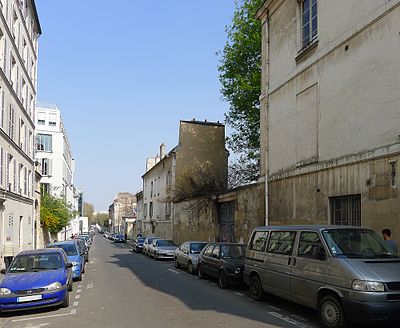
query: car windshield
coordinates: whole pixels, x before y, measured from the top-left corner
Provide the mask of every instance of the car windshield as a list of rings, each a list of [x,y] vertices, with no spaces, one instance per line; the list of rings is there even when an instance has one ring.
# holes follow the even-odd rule
[[[334,257],[363,258],[393,258],[397,257],[389,247],[385,244],[383,240],[375,231],[367,229],[330,229],[322,231],[322,234],[327,244],[330,251]]]
[[[176,246],[176,244],[171,240],[158,240],[158,246]]]
[[[8,272],[12,273],[21,272],[33,272],[49,270],[57,270],[63,268],[63,262],[60,255],[56,253],[41,253],[39,254],[30,254],[18,255],[14,260],[9,268]]]
[[[120,234],[119,234],[114,237],[118,238],[124,238],[124,236]]]
[[[144,242],[145,238],[139,238],[138,237],[137,242]]]
[[[190,246],[190,253],[195,254],[196,254],[200,253],[203,248],[208,244],[206,243],[191,243]]]
[[[49,248],[62,248],[68,256],[73,256],[78,255],[77,248],[72,244],[56,244],[54,245],[49,245]]]
[[[244,245],[221,245],[221,258],[226,258],[237,259],[244,258],[246,249]]]

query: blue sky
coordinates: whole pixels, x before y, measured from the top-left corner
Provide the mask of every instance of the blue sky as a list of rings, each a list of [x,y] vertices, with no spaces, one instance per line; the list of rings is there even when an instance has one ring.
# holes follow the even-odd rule
[[[179,120],[189,120],[193,118],[200,120],[222,121],[229,105],[221,99],[217,68],[219,61],[216,52],[223,49],[226,39],[225,27],[231,23],[234,10],[234,0],[118,0],[114,1],[96,0],[35,0],[43,33],[39,40],[38,86],[38,101],[55,103],[60,107],[76,163],[75,185],[84,191],[84,201],[94,204],[95,210],[107,210],[117,192],[124,191],[135,193],[141,189],[146,157],[157,155],[160,143],[164,142],[168,151],[177,144]]]

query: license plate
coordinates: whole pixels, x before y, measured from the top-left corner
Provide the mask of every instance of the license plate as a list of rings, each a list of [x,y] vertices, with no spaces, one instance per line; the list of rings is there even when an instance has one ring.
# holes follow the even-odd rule
[[[20,297],[17,298],[17,302],[27,302],[36,300],[40,300],[42,299],[42,295],[34,295],[30,296],[26,296]]]

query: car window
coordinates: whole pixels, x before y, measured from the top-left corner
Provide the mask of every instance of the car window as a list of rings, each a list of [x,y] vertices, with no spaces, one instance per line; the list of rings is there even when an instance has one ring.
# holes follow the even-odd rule
[[[222,245],[221,248],[221,258],[228,258],[237,259],[244,258],[246,249],[247,248],[243,245]]]
[[[190,253],[195,254],[196,254],[200,253],[203,248],[208,244],[206,243],[191,243],[190,246]],[[188,250],[188,249],[189,248],[185,249]]]
[[[267,251],[271,253],[274,253],[286,255],[290,255],[292,254],[296,232],[292,231],[273,231],[270,235],[270,239],[269,239]]]
[[[268,235],[268,232],[266,231],[256,231],[253,235],[251,241],[249,245],[249,249],[259,251],[263,251],[265,250],[265,246]]]
[[[204,255],[209,256],[211,256],[213,252],[214,245],[210,245],[205,249],[204,254]]]
[[[215,257],[219,257],[220,250],[220,246],[219,245],[215,245],[214,249],[212,253],[212,256]]]
[[[317,232],[307,232],[303,231],[300,235],[299,245],[298,250],[298,256],[303,257],[319,259],[325,252],[320,238]]]
[[[63,262],[59,253],[41,253],[39,254],[32,254],[20,255],[16,257],[9,268],[9,272],[30,272],[34,271],[55,270],[61,269],[63,266]]]

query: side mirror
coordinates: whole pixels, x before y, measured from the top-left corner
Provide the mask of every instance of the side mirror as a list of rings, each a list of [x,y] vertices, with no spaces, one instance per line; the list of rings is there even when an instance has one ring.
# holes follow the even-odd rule
[[[216,254],[212,254],[212,257],[217,259],[220,257]]]
[[[0,274],[5,274],[6,273],[6,269],[1,269],[0,272]]]
[[[73,264],[71,263],[67,263],[66,266],[67,270],[68,269],[73,267]]]

